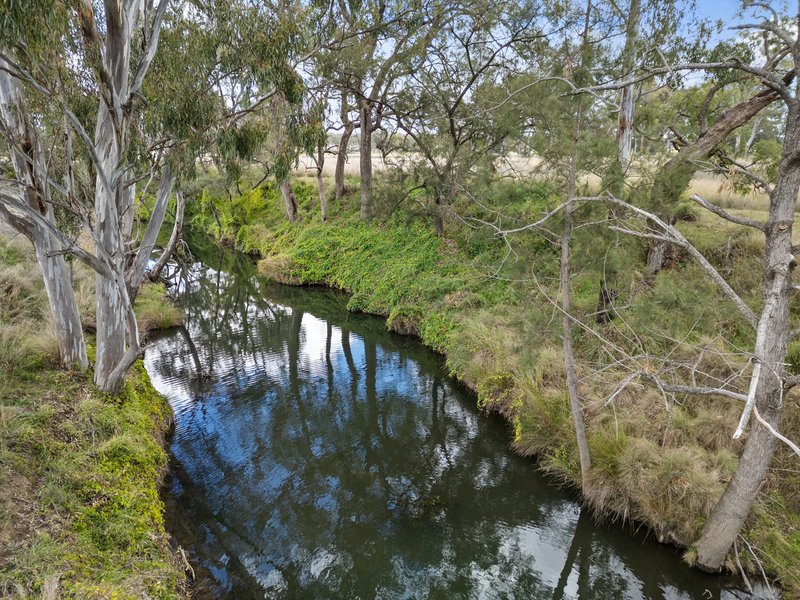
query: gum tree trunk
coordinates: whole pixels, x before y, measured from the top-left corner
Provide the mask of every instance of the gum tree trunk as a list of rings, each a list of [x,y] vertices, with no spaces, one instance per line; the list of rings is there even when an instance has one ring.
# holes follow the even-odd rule
[[[295,221],[297,215],[298,209],[295,196],[290,184],[288,177],[280,182],[279,187],[284,203],[288,220],[291,222]]]
[[[334,196],[337,200],[343,196],[345,191],[344,176],[345,166],[348,159],[348,154],[349,142],[356,125],[349,117],[349,112],[350,108],[347,100],[348,96],[346,90],[342,90],[341,95],[341,118],[344,128],[339,144],[334,179],[335,177],[335,191]]]
[[[355,127],[354,122],[348,122],[345,126],[339,144],[335,169],[335,198],[339,199],[345,194],[345,168],[348,158],[348,152],[349,142]]]
[[[789,295],[791,288],[791,271],[794,266],[791,237],[795,206],[800,188],[800,166],[796,160],[800,147],[800,111],[796,99],[790,102],[781,166],[770,202],[769,216],[765,234],[765,250],[763,284],[763,305],[758,323],[751,391],[755,398],[755,408],[766,422],[777,430],[783,411],[782,382],[789,330]],[[696,546],[698,566],[711,571],[720,570],[728,553],[751,510],[767,474],[775,444],[774,436],[755,419],[751,417],[751,427],[739,464],[728,486],[709,516]]]
[[[162,224],[165,217],[171,193],[175,180],[175,175],[168,166],[163,169],[160,182],[151,216],[132,264],[127,272],[127,282],[128,292],[132,301],[136,297],[138,289],[142,282],[144,274],[151,257]]]
[[[44,227],[9,215],[6,220],[32,241],[41,271],[59,351],[59,362],[67,368],[75,366],[85,370],[88,366],[87,352],[77,304],[74,294],[70,270],[61,252],[61,246]],[[23,93],[16,80],[4,70],[0,70],[0,112],[9,140],[9,147],[16,178],[24,187],[22,194],[27,205],[49,223],[56,224],[47,184],[47,168],[39,139],[29,120],[25,99]]]
[[[631,160],[632,152],[634,105],[634,86],[630,85],[623,88],[620,93],[620,103],[618,117],[618,124],[616,136],[618,148],[618,158],[621,168],[623,180]],[[623,68],[625,77],[630,77],[635,63],[635,48],[639,30],[640,12],[640,6],[641,0],[630,0],[626,33],[626,40],[623,55]]]
[[[157,280],[168,262],[174,254],[181,237],[183,226],[185,210],[185,197],[179,189],[176,195],[176,209],[175,220],[170,238],[167,245],[158,260],[149,273],[150,280]]]
[[[325,161],[325,151],[324,144],[319,144],[317,150],[317,162],[316,175],[318,192],[318,196],[320,204],[321,214],[321,218],[323,222],[327,222],[327,200],[324,188],[323,170]]]
[[[96,317],[97,323],[96,344],[95,384],[104,391],[114,394],[119,390],[126,372],[140,352],[138,329],[128,286],[124,229],[127,225],[127,212],[132,210],[130,189],[124,186],[125,178],[120,176],[125,146],[127,142],[128,114],[123,102],[129,95],[131,48],[134,27],[141,12],[142,1],[105,0],[106,25],[104,66],[108,77],[103,91],[113,100],[100,99],[95,134],[95,150],[98,174],[95,192],[95,238],[96,254],[108,258],[111,274],[96,274]]]
[[[360,106],[360,161],[361,191],[360,214],[361,218],[367,220],[372,218],[373,213],[372,180],[372,145],[371,141],[372,127],[372,110],[370,102],[366,99],[361,101]]]

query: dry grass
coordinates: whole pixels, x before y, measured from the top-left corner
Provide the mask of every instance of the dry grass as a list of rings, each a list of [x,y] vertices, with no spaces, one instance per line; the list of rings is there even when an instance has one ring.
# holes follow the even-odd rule
[[[735,190],[732,185],[721,176],[707,173],[699,173],[693,179],[690,184],[687,195],[696,194],[725,208],[742,209],[757,211],[765,211],[768,206],[768,198],[766,194],[760,191],[753,191],[746,193]]]

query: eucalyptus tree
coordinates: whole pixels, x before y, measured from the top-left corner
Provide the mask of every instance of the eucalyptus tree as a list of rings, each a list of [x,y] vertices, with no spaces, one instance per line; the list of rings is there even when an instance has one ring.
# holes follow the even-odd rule
[[[223,113],[217,127],[217,143],[229,180],[236,181],[241,177],[243,163],[260,162],[264,169],[264,178],[273,177],[280,191],[289,221],[295,221],[298,208],[291,185],[291,168],[297,164],[300,154],[314,152],[324,132],[315,102],[309,100],[309,90],[303,75],[311,59],[318,53],[319,33],[312,24],[326,19],[325,7],[314,5],[290,4],[282,1],[261,3],[239,2],[222,2],[213,0],[209,3],[215,34],[226,45],[211,79],[223,106]]]
[[[523,45],[530,54],[544,50],[550,33],[547,3],[475,0],[448,7],[446,21],[429,43],[426,54],[402,80],[402,89],[385,102],[389,108],[387,120],[391,128],[385,148],[387,152],[411,150],[412,171],[417,185],[426,189],[431,199],[430,209],[438,234],[443,232],[443,211],[456,197],[458,189],[479,171],[491,171],[496,157],[504,152],[503,143],[512,135],[519,135],[523,127],[519,103],[504,102],[507,90],[518,88],[521,78],[517,72],[522,61],[517,50]]]
[[[456,8],[440,0],[426,0],[410,4],[397,0],[346,0],[331,4],[338,19],[333,20],[337,25],[318,58],[321,74],[339,94],[340,115],[343,133],[337,158],[336,179],[337,196],[343,191],[344,164],[349,137],[355,128],[359,129],[359,167],[361,178],[361,217],[367,220],[373,216],[372,152],[373,148],[372,133],[380,128],[403,79],[413,73],[416,67],[429,51],[429,45],[447,18],[447,12]]]
[[[142,86],[156,52],[161,27],[170,2],[164,0],[156,6],[140,1],[125,2],[109,0],[103,3],[100,16],[95,14],[96,5],[84,0],[74,7],[54,0],[39,10],[27,10],[12,3],[10,18],[6,19],[0,53],[5,73],[4,82],[18,108],[24,105],[28,93],[59,108],[54,113],[28,120],[26,138],[15,142],[32,143],[35,148],[52,144],[53,131],[61,130],[64,137],[64,170],[68,175],[64,185],[56,185],[51,174],[37,165],[37,188],[51,188],[43,193],[32,192],[23,168],[16,168],[16,180],[25,187],[27,196],[36,195],[39,208],[19,201],[11,195],[3,196],[4,211],[13,225],[21,220],[34,223],[58,242],[58,246],[47,240],[50,255],[73,253],[96,270],[97,355],[94,381],[104,390],[115,391],[140,349],[132,298],[141,283],[149,253],[147,240],[156,234],[161,223],[152,218],[139,251],[130,247],[133,218],[135,173],[130,167],[131,125],[140,109]],[[93,254],[69,239],[48,216],[48,206],[63,205],[93,238]],[[79,192],[76,159],[86,158],[85,172],[93,177],[92,209]],[[165,205],[175,176],[167,167],[162,173],[156,205]],[[72,313],[68,293],[61,297],[62,308],[51,303],[54,315],[62,310]],[[80,141],[81,149],[73,148],[73,137]],[[52,196],[53,190],[61,196],[57,202]],[[15,108],[16,115],[24,115],[23,109]]]
[[[37,4],[37,11],[13,2],[7,5],[11,15],[3,21],[0,57],[3,62],[4,84],[19,105],[37,107],[27,122],[25,144],[51,149],[47,161],[35,160],[37,181],[32,186],[23,169],[16,169],[16,181],[26,189],[27,203],[9,192],[0,198],[0,210],[15,227],[33,224],[47,231],[51,238],[49,256],[73,254],[96,271],[97,347],[94,378],[99,388],[114,393],[141,349],[133,302],[143,279],[177,179],[191,176],[197,154],[218,111],[206,76],[220,46],[208,43],[198,10],[178,1],[108,0],[100,4],[85,0],[76,4],[55,0]],[[51,306],[55,321],[61,313],[72,314],[68,279],[61,279],[63,300]],[[139,217],[141,203],[154,196],[147,224],[142,228]],[[69,234],[71,225],[93,242],[92,251]],[[162,37],[171,56],[165,59],[157,50]],[[50,209],[65,215],[61,223],[47,216]],[[9,129],[11,111],[4,111],[5,127]]]
[[[85,370],[88,365],[87,352],[79,313],[72,286],[71,273],[63,254],[57,251],[63,246],[52,231],[56,226],[55,208],[52,202],[47,170],[48,159],[42,142],[36,134],[32,117],[19,82],[7,72],[8,65],[0,58],[0,114],[4,133],[7,139],[16,179],[19,185],[18,190],[10,187],[1,193],[14,197],[21,195],[26,208],[36,214],[43,222],[13,209],[5,203],[0,202],[0,216],[18,231],[26,236],[33,244],[40,267],[51,314],[61,363],[65,367],[77,366]]]

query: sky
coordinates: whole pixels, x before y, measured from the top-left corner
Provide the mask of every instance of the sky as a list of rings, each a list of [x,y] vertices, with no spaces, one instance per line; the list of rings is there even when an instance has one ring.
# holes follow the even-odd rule
[[[746,19],[752,15],[752,10],[742,10],[740,0],[695,0],[696,4],[696,9],[698,16],[716,20],[722,20],[726,28],[722,34],[725,37],[734,34],[727,28],[727,24],[732,24],[738,22],[743,22],[742,18]],[[765,3],[770,5],[780,13],[789,14],[786,0],[765,0]],[[763,10],[758,14],[763,15]]]

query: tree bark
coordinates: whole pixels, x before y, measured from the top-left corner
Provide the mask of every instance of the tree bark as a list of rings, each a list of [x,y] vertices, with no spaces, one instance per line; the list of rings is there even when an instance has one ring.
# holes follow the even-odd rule
[[[620,93],[620,103],[618,115],[618,125],[616,135],[618,150],[618,158],[623,179],[631,161],[633,133],[634,99],[634,85],[623,87]],[[635,51],[639,30],[641,0],[630,0],[629,11],[626,29],[626,40],[623,52],[623,68],[625,77],[630,77],[635,63]]]
[[[346,123],[339,144],[335,169],[335,198],[339,199],[345,194],[345,166],[348,160],[348,152],[349,142],[355,127],[354,123],[351,121]]]
[[[342,88],[341,95],[340,117],[344,128],[339,144],[335,172],[335,191],[334,196],[337,200],[343,196],[345,191],[344,177],[345,166],[348,159],[348,154],[349,142],[356,125],[349,117],[350,107],[348,101],[348,94],[346,90]]]
[[[795,264],[792,254],[792,226],[797,198],[800,191],[800,164],[796,158],[800,152],[800,108],[796,99],[789,106],[781,166],[770,202],[769,217],[765,233],[765,250],[763,284],[763,304],[757,331],[751,390],[757,411],[772,427],[777,429],[783,412],[782,380],[790,327],[789,314],[789,295],[791,288],[791,272]],[[774,448],[775,438],[762,424],[753,421],[741,458],[734,475],[722,496],[712,511],[696,544],[698,566],[707,570],[715,571],[720,569],[743,524],[751,511],[759,490],[766,477]]]
[[[295,221],[297,215],[298,209],[295,196],[290,184],[288,176],[280,182],[279,187],[284,203],[288,220],[291,222]]]
[[[128,293],[133,302],[143,280],[145,271],[149,262],[165,217],[171,193],[176,177],[169,167],[165,166],[163,170],[153,209],[139,247],[133,262],[126,274]]]
[[[321,218],[323,222],[327,222],[327,200],[324,187],[323,171],[325,160],[325,148],[323,143],[318,145],[317,152],[317,160],[316,175],[318,192],[318,196],[320,204],[321,214]]]
[[[95,153],[98,158],[98,174],[95,191],[95,235],[96,255],[107,257],[112,270],[111,277],[100,273],[96,274],[96,318],[97,322],[96,345],[95,383],[104,392],[115,393],[119,390],[126,371],[139,351],[138,329],[132,303],[128,293],[128,281],[122,216],[129,208],[130,197],[121,174],[129,118],[122,103],[129,96],[131,48],[134,28],[141,10],[141,1],[105,0],[106,29],[104,66],[110,78],[104,83],[104,97],[100,98],[95,133]]]
[[[751,133],[747,141],[745,146],[744,151],[745,156],[749,156],[758,133],[759,128],[761,123],[761,118],[759,118],[754,120]]]
[[[590,488],[589,474],[591,469],[591,462],[579,392],[579,384],[576,372],[572,342],[572,328],[570,278],[570,244],[572,232],[572,224],[573,200],[576,194],[578,147],[582,124],[582,99],[577,99],[573,145],[569,161],[567,200],[564,215],[563,233],[561,239],[560,278],[562,305],[562,328],[566,383],[571,414],[575,429],[581,472],[581,486],[583,493],[587,494]],[[586,10],[581,64],[585,63],[585,56],[588,49],[588,34],[592,0],[588,0]]]
[[[370,102],[366,99],[361,101],[360,106],[360,174],[361,178],[360,191],[361,196],[360,209],[360,215],[362,219],[368,220],[372,218],[373,214],[372,181],[372,145],[371,141],[372,127],[372,108]]]
[[[85,370],[88,366],[87,352],[79,312],[72,285],[71,272],[61,252],[61,246],[44,227],[31,223],[20,230],[32,243],[39,263],[58,347],[60,364],[68,368],[75,366]],[[0,112],[9,141],[9,149],[16,178],[24,187],[23,198],[30,208],[38,213],[49,223],[56,224],[47,181],[47,166],[39,138],[29,119],[24,94],[16,80],[6,70],[0,70]]]
[[[181,237],[183,226],[185,210],[185,198],[182,191],[178,190],[176,196],[176,207],[175,220],[170,238],[167,245],[148,275],[150,280],[157,280],[168,262],[174,254]]]

